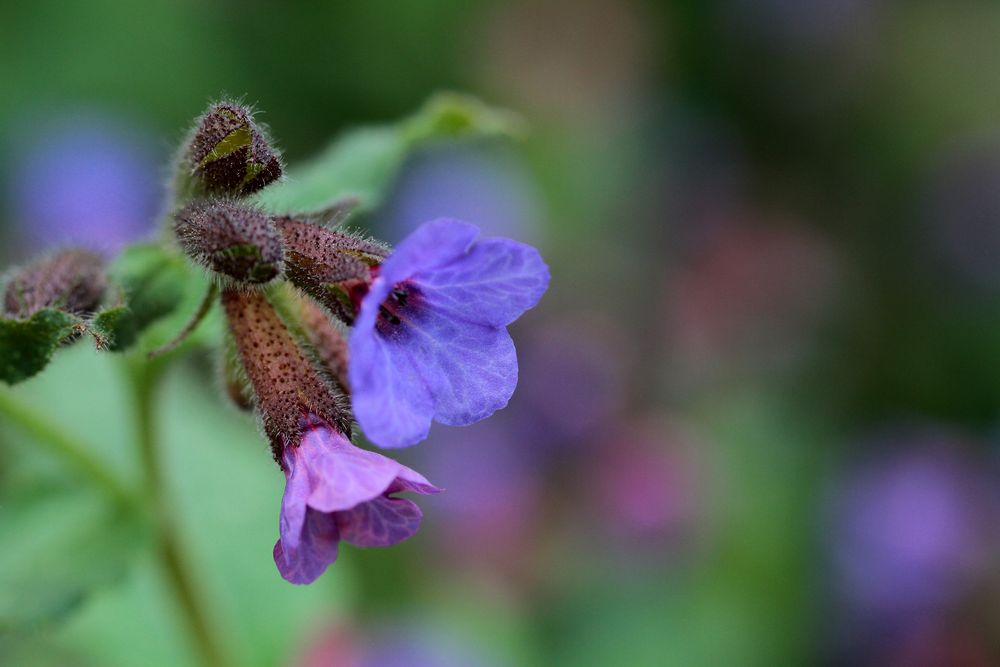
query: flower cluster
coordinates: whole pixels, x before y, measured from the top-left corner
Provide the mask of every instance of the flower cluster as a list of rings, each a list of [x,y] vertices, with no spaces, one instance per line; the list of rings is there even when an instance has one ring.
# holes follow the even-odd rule
[[[173,215],[175,239],[182,250],[216,277],[231,336],[228,393],[256,409],[286,482],[274,559],[282,576],[293,583],[311,583],[336,559],[339,540],[361,547],[393,545],[410,537],[418,528],[422,513],[412,501],[395,496],[401,492],[427,494],[441,491],[416,472],[384,456],[351,444],[354,421],[373,444],[388,448],[410,446],[425,438],[432,421],[461,426],[479,421],[508,404],[517,380],[517,359],[507,326],[538,302],[548,285],[549,272],[536,249],[506,238],[480,238],[476,226],[444,218],[424,224],[394,248],[325,223],[328,216],[272,216],[253,206],[247,197],[281,176],[280,160],[248,110],[234,103],[214,105],[197,124],[178,162],[177,192],[183,204]]]

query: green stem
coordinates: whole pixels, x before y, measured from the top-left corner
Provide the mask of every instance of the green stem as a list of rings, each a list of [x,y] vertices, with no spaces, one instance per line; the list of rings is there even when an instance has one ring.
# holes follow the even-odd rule
[[[162,365],[144,358],[135,358],[130,365],[130,373],[135,399],[141,461],[157,527],[160,555],[167,579],[174,591],[203,664],[207,667],[224,667],[231,664],[215,638],[203,603],[183,552],[167,492],[165,480],[157,450],[153,397],[161,375]]]
[[[0,387],[0,413],[27,434],[83,476],[89,479],[111,496],[115,501],[125,505],[134,505],[135,494],[92,454],[93,449],[56,425],[47,417],[16,397],[10,389]]]

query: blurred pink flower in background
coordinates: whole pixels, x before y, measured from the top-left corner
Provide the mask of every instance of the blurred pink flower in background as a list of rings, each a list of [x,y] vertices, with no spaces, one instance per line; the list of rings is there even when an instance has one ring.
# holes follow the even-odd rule
[[[601,431],[598,448],[587,460],[581,489],[577,491],[587,511],[575,520],[583,522],[591,540],[603,544],[603,550],[640,563],[650,559],[661,564],[664,556],[677,554],[693,546],[707,517],[706,501],[710,494],[704,444],[686,428],[658,417],[639,418],[618,422]]]

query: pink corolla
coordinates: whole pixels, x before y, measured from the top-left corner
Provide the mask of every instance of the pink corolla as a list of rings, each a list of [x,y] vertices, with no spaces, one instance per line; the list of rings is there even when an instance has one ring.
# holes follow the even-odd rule
[[[306,427],[299,445],[285,447],[283,457],[286,485],[281,507],[279,539],[274,548],[274,560],[283,578],[295,584],[311,584],[337,557],[340,540],[359,547],[381,547],[394,545],[413,536],[419,528],[422,512],[410,499],[395,497],[398,492],[411,492],[424,495],[441,491],[415,471],[379,454],[356,447],[343,434],[321,422],[315,422]]]

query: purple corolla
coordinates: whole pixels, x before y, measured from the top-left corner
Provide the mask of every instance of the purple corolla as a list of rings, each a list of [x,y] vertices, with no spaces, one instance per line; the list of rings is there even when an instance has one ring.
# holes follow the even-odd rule
[[[479,238],[479,228],[460,221],[441,219],[424,224],[402,242],[380,267],[362,302],[350,339],[350,379],[355,416],[368,438],[382,447],[405,447],[426,438],[432,419],[447,425],[466,425],[481,420],[507,404],[518,380],[515,347],[505,327],[538,302],[549,283],[549,271],[535,248],[506,238]]]
[[[274,560],[283,578],[295,584],[311,584],[337,557],[340,540],[359,547],[389,546],[404,541],[417,532],[422,516],[419,506],[407,499],[395,497],[398,492],[412,492],[425,495],[441,491],[422,476],[405,466],[380,455],[354,446],[339,432],[323,423],[313,423],[304,432],[298,446],[286,446],[282,456],[287,480],[280,513],[280,537],[274,548]]]

